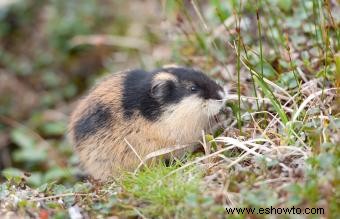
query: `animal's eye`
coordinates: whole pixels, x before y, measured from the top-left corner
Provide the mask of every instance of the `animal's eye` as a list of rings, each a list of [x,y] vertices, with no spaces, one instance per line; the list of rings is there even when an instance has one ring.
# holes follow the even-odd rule
[[[199,87],[195,85],[194,85],[190,87],[191,92],[195,92],[199,91]]]

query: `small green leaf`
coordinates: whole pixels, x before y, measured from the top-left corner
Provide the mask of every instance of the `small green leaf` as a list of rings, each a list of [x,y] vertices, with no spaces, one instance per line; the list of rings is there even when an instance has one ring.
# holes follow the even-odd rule
[[[55,184],[52,189],[53,193],[53,194],[58,195],[58,194],[62,194],[66,193],[71,192],[69,188],[68,190],[64,185],[59,184]]]
[[[20,200],[17,204],[19,208],[23,208],[27,206],[28,204],[27,200]]]
[[[89,183],[84,183],[78,182],[80,183],[76,183],[73,188],[74,192],[79,192],[77,193],[81,192],[85,193],[90,192],[91,188],[92,190],[92,185]]]
[[[62,121],[58,121],[54,122],[49,122],[45,124],[41,127],[41,129],[44,134],[49,136],[62,135],[66,132],[67,127],[66,122]]]
[[[186,204],[187,204],[191,207],[196,207],[198,203],[197,202],[197,195],[192,193],[190,194],[188,194],[185,199]]]
[[[318,157],[320,167],[325,170],[329,170],[335,162],[333,161],[335,160],[333,154],[325,153],[321,153]]]
[[[33,172],[35,173],[30,173],[32,174],[28,177],[27,182],[31,185],[35,187],[36,187],[40,186],[43,182],[42,174],[39,172]]]
[[[14,168],[8,168],[2,171],[2,175],[9,181],[13,180],[15,183],[19,183],[24,176],[23,172],[21,170]]]
[[[17,145],[22,148],[33,148],[35,144],[35,141],[31,134],[30,135],[29,131],[24,128],[16,128],[18,129],[14,129],[11,133],[11,140]]]
[[[215,141],[214,136],[207,134],[206,136],[205,134],[206,141],[210,143],[212,147],[212,148],[216,149],[217,147],[217,145]]]
[[[292,89],[297,87],[298,85],[297,80],[296,82],[295,76],[293,71],[289,71],[291,72],[282,73],[279,78],[278,81],[279,84],[283,87],[288,89]]]
[[[70,176],[70,172],[66,169],[58,168],[60,167],[56,167],[51,169],[46,173],[45,177],[45,181],[47,182],[56,180],[60,180],[60,179],[69,177]]]
[[[278,6],[283,10],[286,12],[289,12],[291,10],[292,6],[292,0],[279,0],[278,2]]]
[[[48,183],[45,183],[43,184],[37,188],[37,190],[39,193],[46,192],[49,186],[48,187]]]
[[[46,161],[47,157],[47,152],[46,150],[41,148],[38,149],[34,148],[23,148],[25,149],[13,151],[15,152],[13,154],[13,158],[15,161],[22,162],[32,162],[37,163],[41,162]]]

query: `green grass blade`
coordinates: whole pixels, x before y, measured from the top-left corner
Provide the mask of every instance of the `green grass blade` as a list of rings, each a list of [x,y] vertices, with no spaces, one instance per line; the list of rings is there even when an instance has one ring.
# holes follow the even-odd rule
[[[287,124],[289,120],[282,106],[276,98],[270,89],[270,87],[257,75],[256,74],[254,78],[256,83],[258,84],[265,95],[265,96],[269,98],[274,108],[279,115],[281,119],[284,124]]]

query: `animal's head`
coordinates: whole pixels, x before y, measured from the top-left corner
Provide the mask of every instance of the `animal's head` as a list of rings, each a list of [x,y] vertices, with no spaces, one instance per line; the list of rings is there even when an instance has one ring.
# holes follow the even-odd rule
[[[204,114],[210,117],[215,115],[220,111],[224,104],[225,95],[226,95],[221,86],[209,78],[203,73],[197,70],[186,68],[176,67],[174,68],[166,68],[158,70],[153,73],[150,89],[150,95],[159,103],[165,107],[162,107],[168,111],[174,110],[178,111],[180,110],[185,114],[189,114],[193,115],[195,113]]]
[[[173,120],[184,117],[196,120],[210,117],[216,115],[224,105],[225,93],[221,87],[201,72],[190,68],[176,67],[157,69],[150,73],[140,70],[135,70],[128,73],[124,81],[123,104],[125,118],[130,118],[137,110],[145,119],[154,121],[171,116]],[[170,113],[171,115],[165,116]]]

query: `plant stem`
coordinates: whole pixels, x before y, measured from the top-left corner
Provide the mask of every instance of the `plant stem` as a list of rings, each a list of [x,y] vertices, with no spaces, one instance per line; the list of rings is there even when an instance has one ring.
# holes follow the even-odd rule
[[[236,22],[236,30],[238,34],[237,58],[237,78],[238,84],[237,88],[238,96],[238,106],[237,119],[238,127],[240,131],[241,136],[242,134],[241,115],[241,99],[240,76],[240,61],[241,43],[241,33],[240,27],[241,19],[240,14],[239,15],[238,13],[238,17],[236,20],[239,22]],[[241,0],[240,2],[239,13],[240,13],[241,9]]]
[[[264,75],[263,58],[263,51],[262,40],[261,23],[259,15],[259,6],[256,10],[256,15],[258,27],[259,42],[260,46],[260,58],[261,74],[261,79],[264,83]],[[265,110],[265,103],[263,100],[262,105],[262,110]],[[265,123],[264,124],[266,125],[267,118],[267,114],[264,115],[265,119]],[[260,1],[259,1],[260,3],[262,2]]]

